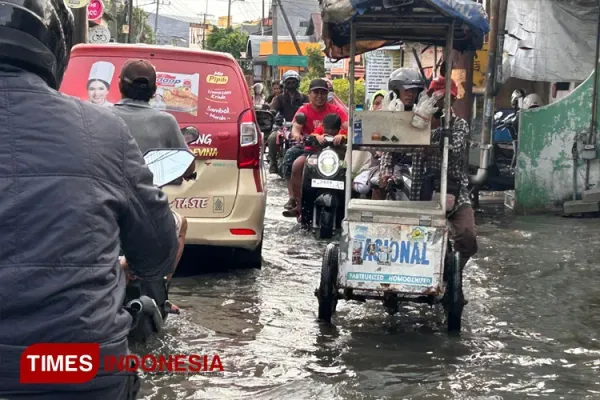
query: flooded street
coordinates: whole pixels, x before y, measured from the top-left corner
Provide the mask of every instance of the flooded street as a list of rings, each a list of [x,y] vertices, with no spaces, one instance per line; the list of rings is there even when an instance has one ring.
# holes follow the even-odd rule
[[[500,207],[487,207],[478,216],[480,253],[467,265],[465,282],[467,299],[461,337],[450,337],[445,333],[441,313],[424,305],[404,306],[396,316],[388,317],[380,303],[339,302],[335,327],[323,326],[316,321],[317,300],[313,293],[319,279],[322,251],[325,246],[297,228],[293,221],[280,216],[287,192],[280,180],[271,180],[269,188],[262,270],[209,273],[176,279],[171,290],[173,302],[182,308],[182,315],[170,317],[165,335],[148,346],[151,352],[219,354],[226,372],[221,376],[157,376],[145,378],[141,399],[521,399],[530,396],[558,399],[600,398],[600,343],[597,339],[600,328],[600,226],[595,219],[567,219],[550,216],[513,218]],[[196,254],[195,250],[185,250],[186,271],[227,267],[215,252]]]

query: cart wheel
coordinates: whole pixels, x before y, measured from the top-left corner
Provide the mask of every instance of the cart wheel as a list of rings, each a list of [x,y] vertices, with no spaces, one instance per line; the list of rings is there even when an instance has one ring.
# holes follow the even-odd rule
[[[449,332],[458,332],[461,330],[462,314],[464,306],[464,298],[462,286],[462,276],[460,255],[458,252],[454,252],[451,257],[448,258],[447,269],[447,284],[445,294],[444,304],[447,317],[447,327]]]
[[[329,243],[324,252],[321,274],[320,285],[317,294],[319,304],[318,319],[330,324],[332,317],[335,312],[337,304],[337,289],[336,284],[337,280],[339,253],[339,245],[335,243]]]

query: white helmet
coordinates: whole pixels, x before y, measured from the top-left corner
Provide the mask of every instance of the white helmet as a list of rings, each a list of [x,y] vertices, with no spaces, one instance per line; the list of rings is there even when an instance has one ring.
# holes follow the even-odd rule
[[[298,72],[294,70],[289,70],[285,72],[282,77],[282,82],[284,82],[288,80],[289,79],[294,79],[298,81],[299,84],[300,80],[300,76]]]
[[[538,94],[534,93],[533,93],[526,96],[523,101],[523,109],[528,109],[533,108],[542,107],[544,104],[541,98]]]

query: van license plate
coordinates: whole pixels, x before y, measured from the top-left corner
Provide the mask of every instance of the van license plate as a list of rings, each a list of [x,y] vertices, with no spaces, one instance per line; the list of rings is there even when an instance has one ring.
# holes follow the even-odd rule
[[[344,190],[345,182],[343,181],[337,181],[318,179],[312,179],[312,187],[315,188],[333,189],[338,190]]]

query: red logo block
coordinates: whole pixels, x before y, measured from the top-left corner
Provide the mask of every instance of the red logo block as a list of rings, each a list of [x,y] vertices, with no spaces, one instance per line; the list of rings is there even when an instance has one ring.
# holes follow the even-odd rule
[[[38,343],[27,348],[20,357],[20,382],[30,384],[78,384],[87,382],[93,379],[98,372],[100,361],[100,347],[98,343]]]

